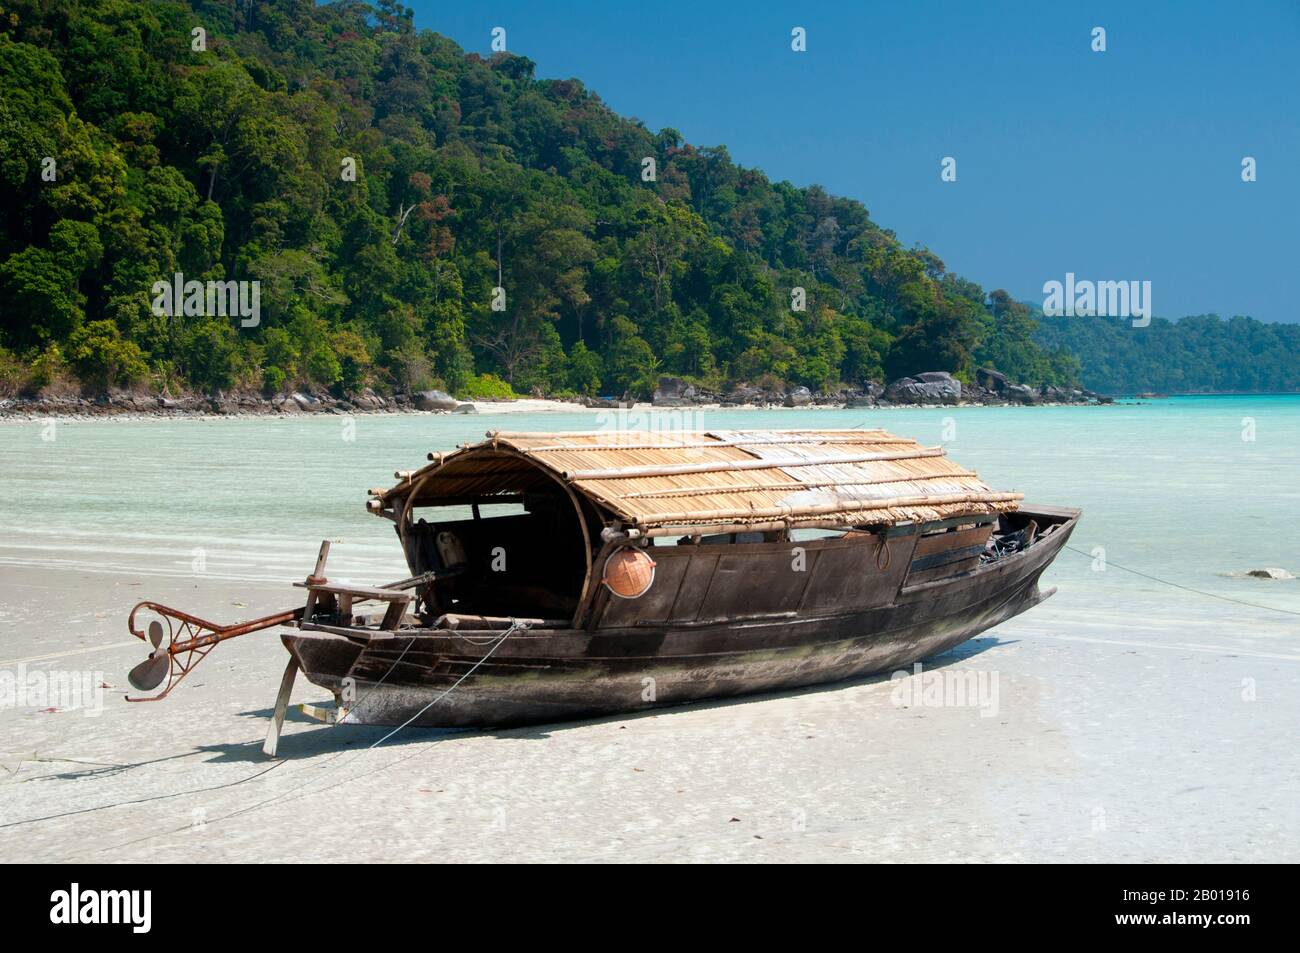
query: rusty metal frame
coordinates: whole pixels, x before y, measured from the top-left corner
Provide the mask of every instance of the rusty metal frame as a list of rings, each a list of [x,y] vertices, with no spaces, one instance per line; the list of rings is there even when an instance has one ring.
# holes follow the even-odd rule
[[[168,683],[161,693],[148,697],[126,697],[129,702],[157,701],[165,698],[219,642],[242,635],[299,620],[303,617],[305,607],[285,611],[250,621],[224,626],[200,618],[185,612],[146,600],[133,608],[128,619],[128,628],[131,634],[147,642],[152,641],[148,633],[137,628],[136,615],[142,609],[153,611],[167,621],[168,630],[165,639],[160,638],[149,658],[155,658],[165,652],[169,659]]]

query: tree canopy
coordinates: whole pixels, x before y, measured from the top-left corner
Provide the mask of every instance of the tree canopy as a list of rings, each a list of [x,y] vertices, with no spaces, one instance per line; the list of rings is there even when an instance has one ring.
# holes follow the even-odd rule
[[[1125,318],[1039,317],[1036,338],[1047,348],[1067,348],[1080,359],[1084,386],[1104,393],[1128,395],[1145,392],[1182,393],[1275,393],[1300,391],[1300,325],[1267,323],[1239,315],[1225,321],[1216,315],[1187,316],[1176,321],[1154,318],[1148,327],[1136,328]]]
[[[1028,309],[948,272],[934,252],[904,246],[857,201],[777,181],[734,163],[723,146],[700,146],[616,114],[578,80],[537,80],[532,61],[503,51],[485,59],[430,31],[415,31],[410,11],[393,2],[91,0],[0,0],[0,346],[46,380],[61,371],[90,387],[281,389],[298,386],[408,390],[439,384],[459,393],[646,394],[659,374],[676,374],[715,390],[743,380],[828,389],[933,369],[968,377],[978,362],[1030,383],[1073,384],[1078,368],[1064,350],[1039,346]],[[260,281],[261,322],[247,329],[227,316],[154,314],[150,288],[178,273],[190,281]]]

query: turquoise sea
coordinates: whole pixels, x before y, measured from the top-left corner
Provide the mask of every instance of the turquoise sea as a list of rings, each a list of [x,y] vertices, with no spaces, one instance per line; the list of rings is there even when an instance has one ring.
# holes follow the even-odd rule
[[[365,513],[366,488],[392,484],[394,470],[421,467],[428,452],[479,439],[489,430],[591,430],[611,422],[593,413],[62,421],[0,424],[0,563],[78,570],[192,575],[197,567],[215,581],[298,579],[309,570],[320,539],[334,539],[333,570],[377,581],[404,571],[390,523]],[[1108,570],[1096,573],[1088,556],[1064,554],[1050,575],[1075,598],[1110,606],[1119,598],[1191,608],[1189,595],[1110,568],[1116,562],[1193,588],[1300,609],[1300,584],[1288,586],[1228,575],[1255,567],[1279,566],[1300,575],[1300,546],[1293,523],[1300,506],[1300,396],[1176,398],[1096,407],[723,411],[691,413],[699,426],[729,429],[880,426],[928,444],[943,444],[954,459],[978,471],[995,488],[1022,491],[1030,501],[1081,507],[1086,514],[1073,542],[1081,550],[1104,547]],[[633,423],[654,419],[637,411]]]

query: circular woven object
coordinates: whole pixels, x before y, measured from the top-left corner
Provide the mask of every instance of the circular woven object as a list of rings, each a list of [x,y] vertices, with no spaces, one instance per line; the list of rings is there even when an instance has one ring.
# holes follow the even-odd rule
[[[606,562],[602,581],[615,596],[627,599],[637,598],[645,594],[653,584],[656,564],[644,549],[622,548],[612,554]]]

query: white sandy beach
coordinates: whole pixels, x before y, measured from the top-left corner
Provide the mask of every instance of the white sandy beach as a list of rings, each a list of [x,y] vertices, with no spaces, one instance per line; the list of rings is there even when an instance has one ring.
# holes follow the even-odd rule
[[[147,413],[127,412],[108,414],[79,414],[9,413],[0,415],[0,423],[29,423],[34,421],[57,420],[99,421],[198,420],[258,419],[265,420],[295,420],[311,416],[329,416],[324,413],[313,415],[305,413],[272,413],[205,414],[178,411],[171,413]],[[577,403],[548,399],[520,398],[512,401],[465,401],[474,405],[476,412],[486,415],[556,413],[574,413],[589,414],[594,412]],[[358,410],[348,415],[357,417],[394,416],[433,417],[450,415],[450,411],[424,411],[407,408],[400,410]],[[631,408],[639,412],[653,409],[650,403],[640,403]]]
[[[1,712],[0,858],[31,861],[652,861],[691,860],[1062,861],[1298,860],[1294,732],[1298,662],[1296,652],[1248,652],[1189,631],[1172,643],[1161,625],[1072,612],[1063,598],[935,661],[935,666],[996,675],[996,707],[898,707],[888,679],[623,718],[485,733],[453,733],[408,729],[380,748],[364,750],[387,732],[374,728],[324,726],[295,713],[286,724],[277,762],[259,750],[285,655],[271,632],[228,643],[167,701],[124,704],[124,671],[145,655],[141,643],[123,645],[125,612],[144,594],[224,621],[281,606],[283,587],[241,586],[237,596],[186,582],[88,573],[51,582],[43,572],[4,568],[6,663],[25,656],[28,671],[76,668],[105,673],[102,712],[26,708]],[[294,702],[326,702],[326,693],[299,679]],[[1266,685],[1252,704],[1239,699],[1243,678]]]

